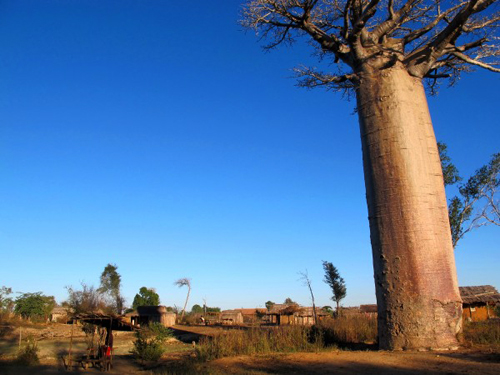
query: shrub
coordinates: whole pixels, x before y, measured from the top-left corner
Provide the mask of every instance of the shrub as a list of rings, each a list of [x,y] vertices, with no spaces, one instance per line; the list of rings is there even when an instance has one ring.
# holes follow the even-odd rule
[[[487,344],[500,345],[500,319],[492,319],[487,321],[475,322],[465,322],[463,332],[463,336],[465,341],[470,344]]]
[[[39,363],[39,359],[38,354],[39,349],[35,340],[33,336],[28,336],[26,340],[25,346],[18,352],[17,359],[18,362],[23,365],[35,365]]]
[[[180,318],[178,324],[193,325],[194,325],[200,322],[200,314],[195,314],[191,313],[186,315],[181,319]]]
[[[135,333],[136,339],[133,343],[134,347],[131,352],[136,358],[144,362],[154,362],[159,360],[165,351],[164,342],[173,335],[170,330],[159,323],[153,323],[143,328]]]

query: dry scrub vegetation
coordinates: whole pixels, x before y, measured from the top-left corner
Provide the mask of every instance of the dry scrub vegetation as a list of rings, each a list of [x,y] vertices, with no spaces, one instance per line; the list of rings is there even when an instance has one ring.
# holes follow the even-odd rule
[[[354,316],[339,317],[335,319],[328,319],[313,327],[301,326],[283,326],[254,328],[230,331],[215,337],[209,337],[202,339],[196,349],[197,359],[204,361],[231,356],[276,353],[307,352],[324,350],[329,347],[346,347],[350,348],[364,344],[372,344],[376,342],[377,331],[376,320],[360,315]]]
[[[376,348],[376,319],[355,315],[323,320],[319,326],[268,326],[223,330],[219,327],[203,327],[204,336],[195,347],[179,342],[162,342],[165,351],[159,360],[144,360],[129,355],[134,346],[134,334],[121,332],[116,336],[115,368],[112,373],[142,373],[146,370],[156,374],[287,374],[345,374],[360,373],[409,374],[418,373],[435,375],[468,371],[470,375],[500,373],[500,319],[465,324],[463,335],[464,350],[444,353],[390,352],[371,350]],[[33,348],[23,344],[24,353],[17,353],[17,330],[6,335],[12,340],[9,358],[3,357],[0,361],[0,373],[12,374],[47,373],[57,370],[56,358],[48,359],[49,350],[67,349],[69,326],[57,324],[38,329],[25,327],[23,333],[23,343],[28,336],[24,334],[35,332],[39,350],[40,364],[28,361],[21,362],[19,356],[25,353]],[[81,351],[85,348],[85,338],[80,331],[77,348]],[[4,350],[6,342],[4,336],[1,343]],[[47,335],[46,330],[53,330],[53,335]],[[55,330],[62,330],[57,335]]]

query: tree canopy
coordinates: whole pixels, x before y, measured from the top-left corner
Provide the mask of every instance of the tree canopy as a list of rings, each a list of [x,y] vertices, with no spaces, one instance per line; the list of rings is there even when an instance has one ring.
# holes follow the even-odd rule
[[[453,248],[457,246],[459,240],[463,238],[465,234],[477,228],[492,224],[500,227],[500,200],[498,196],[498,192],[500,185],[500,153],[496,153],[492,157],[489,163],[480,168],[464,183],[458,185],[458,194],[449,199],[448,205],[449,213],[450,227],[452,236]],[[445,184],[446,185],[454,185],[462,180],[457,169],[447,154],[447,146],[442,143],[438,143]]]
[[[38,292],[34,293],[23,293],[15,299],[15,308],[14,310],[16,314],[20,315],[24,318],[37,319],[47,319],[52,311],[52,310],[56,304],[53,296],[46,296],[41,293],[43,292]]]
[[[323,261],[323,268],[325,272],[324,282],[329,285],[332,291],[333,295],[331,298],[337,305],[337,312],[339,312],[340,301],[346,297],[346,288],[344,279],[340,275],[337,269],[331,262]]]
[[[275,303],[269,300],[269,302],[268,300],[265,304],[266,309],[269,311],[270,311],[275,304]]]
[[[264,48],[270,50],[282,44],[291,44],[302,36],[309,36],[319,58],[335,63],[342,62],[334,72],[322,72],[312,68],[300,67],[295,70],[303,87],[323,86],[335,90],[350,88],[360,79],[359,73],[382,69],[399,63],[414,77],[429,78],[433,85],[438,78],[450,78],[456,80],[461,72],[468,71],[474,66],[497,72],[499,50],[495,35],[499,24],[500,14],[487,10],[496,0],[464,0],[445,2],[437,0],[253,0],[247,2],[242,13],[242,26],[253,30],[268,41]]]
[[[191,313],[198,314],[200,314],[204,312],[203,307],[197,304],[196,304],[192,306]]]
[[[438,141],[438,149],[443,173],[443,177],[445,186],[452,185],[462,180],[459,174],[458,170],[451,160],[452,159],[448,156],[447,149],[447,145]]]
[[[117,271],[118,267],[113,264],[107,264],[102,273],[100,279],[100,286],[98,292],[105,294],[110,298],[115,308],[115,312],[119,314],[123,311],[124,299],[121,294],[121,276]]]
[[[140,306],[160,306],[160,300],[159,296],[153,288],[141,287],[138,294],[136,294],[133,301],[132,308],[135,309]]]
[[[14,301],[12,297],[8,297],[12,294],[12,288],[3,286],[0,289],[0,313],[7,312],[11,312],[14,306]]]
[[[70,286],[66,288],[68,292],[68,299],[64,303],[64,305],[70,308],[73,312],[77,314],[82,313],[89,313],[109,310],[109,308],[105,303],[100,292],[95,289],[94,286],[81,283],[81,289],[76,289]]]

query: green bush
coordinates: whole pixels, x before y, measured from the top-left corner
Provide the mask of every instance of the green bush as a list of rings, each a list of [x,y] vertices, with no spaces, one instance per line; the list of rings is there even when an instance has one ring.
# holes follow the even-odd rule
[[[55,305],[55,301],[53,296],[45,296],[40,292],[35,293],[24,293],[17,297],[15,301],[15,313],[21,316],[26,319],[30,319],[34,321],[43,321],[47,319]]]
[[[39,363],[38,351],[39,351],[36,341],[33,336],[27,336],[26,343],[22,349],[18,352],[17,359],[18,363],[29,366],[31,365],[35,365]]]
[[[131,352],[136,358],[144,362],[155,362],[159,360],[165,351],[164,343],[168,338],[172,337],[172,333],[170,330],[159,323],[153,323],[143,328],[135,333],[136,339],[133,344],[134,346]]]

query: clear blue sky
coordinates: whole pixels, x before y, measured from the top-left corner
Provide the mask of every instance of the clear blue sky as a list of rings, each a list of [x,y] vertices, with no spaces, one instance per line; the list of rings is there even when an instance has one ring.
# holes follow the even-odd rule
[[[315,64],[304,44],[264,54],[256,37],[237,24],[241,2],[232,0],[210,1],[45,0],[41,1],[0,0],[0,252],[0,283],[22,292],[41,291],[63,301],[66,297],[65,285],[96,284],[106,263],[117,263],[128,304],[141,286],[156,288],[164,305],[182,305],[185,293],[172,284],[177,278],[192,277],[192,303],[230,308],[263,306],[266,300],[281,302],[288,296],[304,305],[310,304],[307,290],[299,280],[298,271],[308,270],[319,305],[332,304],[328,287],[323,282],[322,259],[336,264],[347,283],[346,306],[375,302],[359,131],[353,103],[327,91],[297,89],[290,69],[302,63]],[[448,144],[450,157],[466,177],[500,151],[498,96],[500,75],[480,71],[464,77],[455,88],[442,87],[440,95],[429,99],[437,137]],[[467,235],[456,252],[460,285],[500,284],[499,228],[487,227]]]

